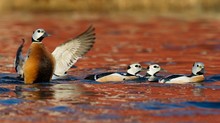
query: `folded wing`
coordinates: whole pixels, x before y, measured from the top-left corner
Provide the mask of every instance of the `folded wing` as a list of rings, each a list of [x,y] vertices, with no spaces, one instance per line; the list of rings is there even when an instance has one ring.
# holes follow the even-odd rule
[[[55,49],[52,54],[54,57],[56,61],[56,64],[53,79],[65,75],[65,74],[71,67],[73,65],[77,62],[77,60],[87,53],[92,47],[95,41],[95,28],[91,26],[86,30],[86,31],[74,38],[62,44]]]
[[[18,49],[17,49],[15,61],[14,63],[15,69],[20,78],[23,78],[23,66],[25,59],[22,54],[22,51],[25,41],[26,40],[22,39],[22,42]]]

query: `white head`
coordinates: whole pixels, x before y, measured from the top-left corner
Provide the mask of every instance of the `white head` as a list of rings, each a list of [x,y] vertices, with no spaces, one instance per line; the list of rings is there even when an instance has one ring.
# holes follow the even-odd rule
[[[152,76],[153,76],[158,73],[158,72],[162,70],[160,66],[157,64],[153,64],[149,66],[148,65],[147,72],[148,74]]]
[[[192,74],[195,75],[203,75],[205,71],[204,68],[204,64],[201,62],[195,62],[193,65],[192,70]]]
[[[49,35],[44,29],[36,29],[33,33],[32,38],[32,42],[40,42],[44,39],[43,38],[50,36]]]
[[[135,75],[140,72],[141,72],[142,68],[142,67],[139,63],[136,63],[129,65],[127,69],[127,73],[132,74],[130,75]]]

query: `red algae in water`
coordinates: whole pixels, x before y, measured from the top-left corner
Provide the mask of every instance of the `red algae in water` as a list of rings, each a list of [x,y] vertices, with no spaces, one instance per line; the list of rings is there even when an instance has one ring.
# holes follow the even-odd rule
[[[220,114],[219,105],[220,99],[215,95],[220,95],[220,89],[219,82],[220,78],[219,71],[219,38],[220,29],[214,27],[220,26],[220,21],[183,21],[175,19],[171,19],[161,18],[149,20],[146,22],[120,20],[116,21],[107,20],[103,18],[87,20],[89,19],[69,19],[56,17],[54,16],[50,18],[43,16],[40,18],[29,18],[28,20],[16,19],[11,19],[1,24],[1,34],[2,41],[0,47],[0,72],[9,74],[1,74],[0,102],[1,122],[14,122],[18,123],[29,122],[91,122],[220,122],[219,116]],[[88,27],[92,23],[96,28],[97,40],[92,50],[76,63],[77,68],[73,68],[67,73],[74,78],[67,80],[54,81],[50,83],[42,84],[24,85],[17,81],[14,73],[13,64],[13,60],[15,56],[15,52],[20,43],[21,38],[25,38],[27,42],[23,51],[27,51],[33,30],[40,27],[53,35],[42,42],[53,52],[54,48],[64,41],[73,37]],[[176,85],[133,81],[117,83],[99,83],[83,80],[83,78],[89,74],[95,74],[96,72],[117,71],[125,71],[127,65],[135,62],[139,62],[145,67],[150,63],[158,63],[171,74],[176,73],[190,74],[192,65],[196,61],[204,62],[206,71],[206,79],[204,83],[194,84]]]

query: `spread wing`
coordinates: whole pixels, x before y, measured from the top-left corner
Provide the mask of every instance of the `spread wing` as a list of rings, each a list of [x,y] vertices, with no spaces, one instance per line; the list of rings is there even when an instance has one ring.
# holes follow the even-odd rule
[[[17,49],[15,61],[14,63],[15,69],[20,78],[23,78],[23,66],[25,59],[22,54],[22,51],[25,41],[26,40],[22,39],[22,42],[18,49]]]
[[[79,58],[80,58],[89,51],[92,47],[95,41],[95,28],[91,26],[86,30],[86,31],[74,38],[64,43],[57,47],[56,48],[52,53],[56,61],[56,65],[54,73],[54,76],[64,76],[67,71],[67,70],[71,68],[71,66],[75,64]],[[54,77],[52,78],[57,78],[55,77]]]

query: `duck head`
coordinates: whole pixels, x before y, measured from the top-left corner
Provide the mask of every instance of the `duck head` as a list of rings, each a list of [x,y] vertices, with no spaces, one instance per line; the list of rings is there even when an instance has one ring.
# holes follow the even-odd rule
[[[32,42],[40,42],[46,37],[51,36],[43,29],[36,29],[33,33],[32,38]]]
[[[140,71],[141,73],[142,67],[139,63],[135,63],[130,65],[129,65],[127,69],[127,73],[132,74],[130,75],[135,75],[139,73]]]
[[[192,74],[195,75],[203,75],[205,71],[204,66],[205,68],[204,63],[200,62],[195,62],[193,65],[192,70]]]
[[[147,68],[147,74],[149,74],[149,75],[153,76],[162,70],[164,70],[157,64],[151,64],[153,65],[149,65]]]

